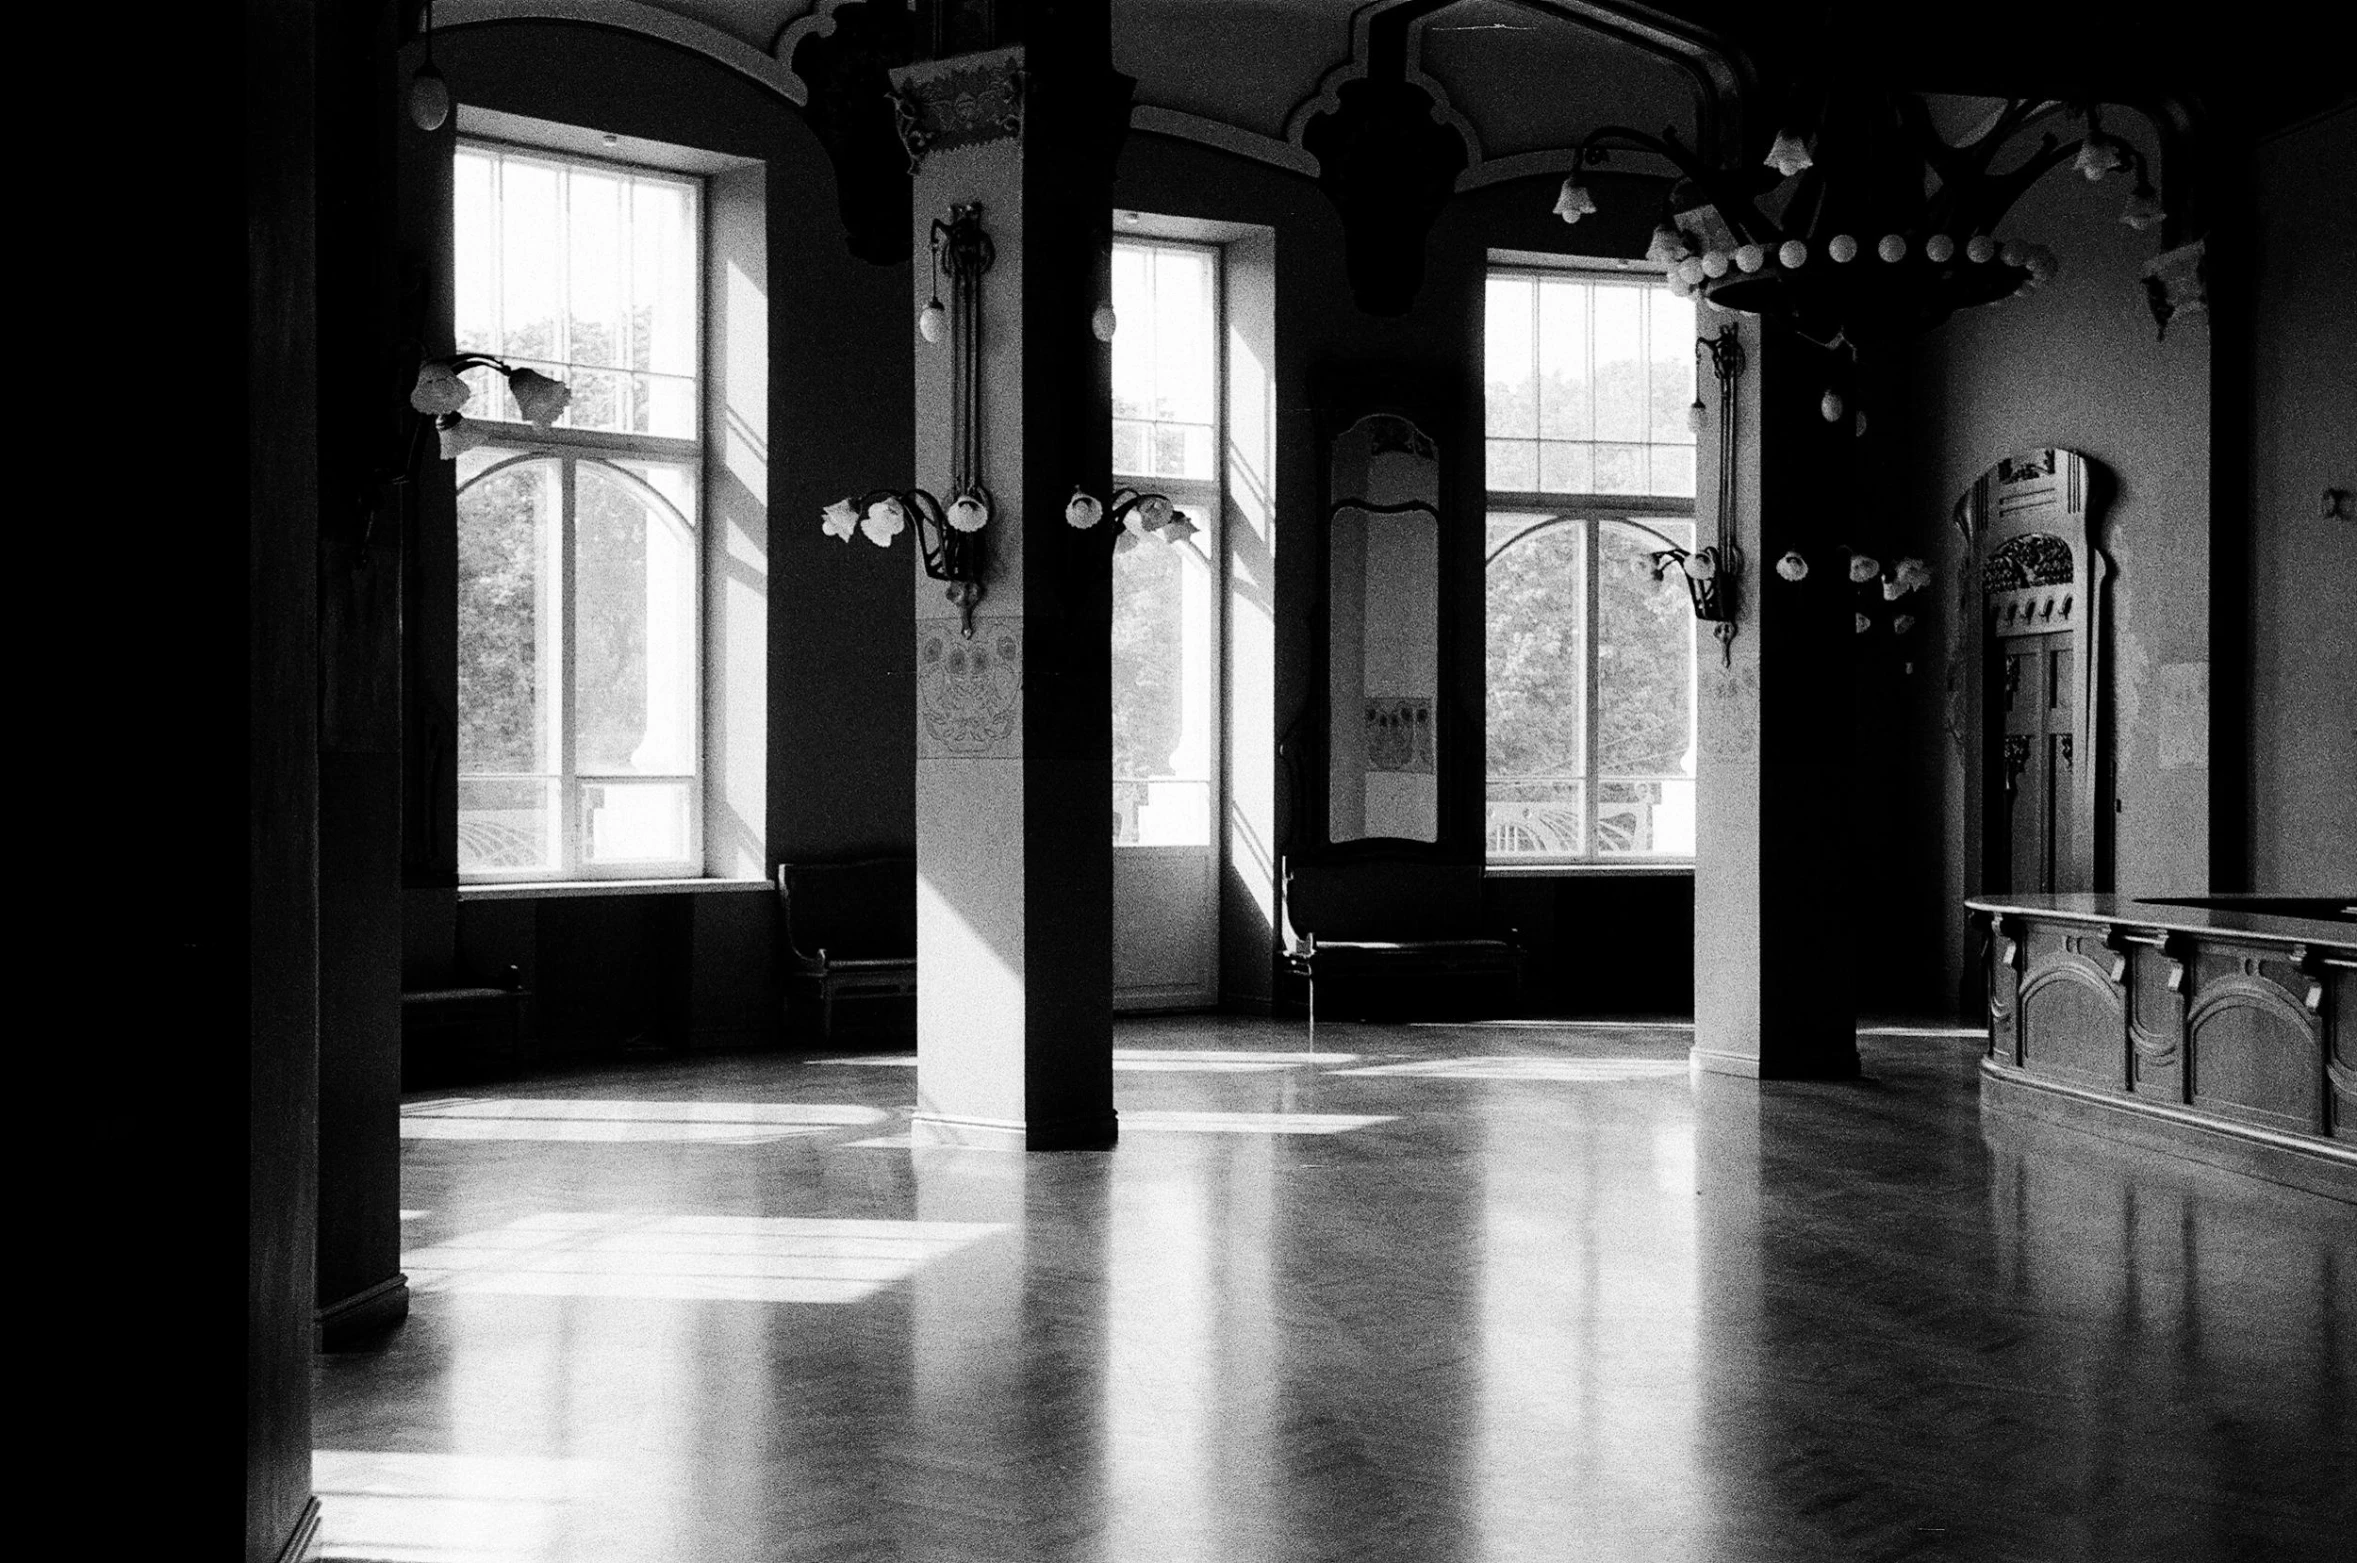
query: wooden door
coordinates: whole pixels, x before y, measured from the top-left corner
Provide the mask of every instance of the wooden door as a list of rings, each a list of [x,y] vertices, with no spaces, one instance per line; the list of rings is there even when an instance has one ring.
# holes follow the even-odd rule
[[[1998,772],[1989,793],[1996,799],[2001,849],[1990,856],[2006,882],[1990,887],[2000,893],[2042,893],[2084,888],[2087,882],[2074,824],[2079,812],[2079,680],[2074,633],[2061,631],[2008,637],[1998,641],[1994,735],[1987,751],[1996,757]]]

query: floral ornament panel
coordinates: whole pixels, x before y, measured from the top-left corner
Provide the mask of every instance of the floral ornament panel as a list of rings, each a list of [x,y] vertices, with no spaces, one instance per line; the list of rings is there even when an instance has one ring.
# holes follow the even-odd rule
[[[1433,700],[1427,696],[1369,696],[1364,704],[1366,768],[1372,772],[1431,774],[1434,770]]]
[[[1990,593],[2072,583],[2076,564],[2068,541],[2050,534],[2028,534],[2011,538],[1997,548],[1984,564],[1984,591]]]
[[[976,618],[973,638],[965,639],[955,621],[931,621],[918,624],[916,655],[920,758],[943,756],[1013,758],[1021,755],[1022,669],[1022,633],[1017,619]]]

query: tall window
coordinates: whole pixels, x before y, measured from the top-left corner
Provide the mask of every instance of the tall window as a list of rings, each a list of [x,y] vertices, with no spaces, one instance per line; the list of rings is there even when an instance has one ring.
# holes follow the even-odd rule
[[[1177,542],[1135,533],[1118,541],[1114,567],[1113,658],[1114,831],[1117,845],[1210,846],[1215,778],[1218,614],[1214,570],[1221,505],[1219,476],[1218,251],[1214,246],[1124,240],[1113,246],[1115,483],[1164,494],[1202,531]]]
[[[1687,412],[1694,395],[1692,306],[1652,284],[1611,274],[1492,270],[1487,287],[1485,353],[1487,444],[1487,853],[1492,864],[1598,863],[1690,859],[1694,850],[1695,640],[1688,598],[1676,569],[1655,580],[1654,553],[1692,546],[1695,438]]]
[[[477,371],[470,417],[490,421],[493,441],[459,458],[458,740],[460,874],[470,880],[685,876],[701,871],[700,729],[701,184],[691,178],[470,142],[456,153],[456,346],[541,368],[574,388],[567,416],[545,432],[523,422],[495,371]]]

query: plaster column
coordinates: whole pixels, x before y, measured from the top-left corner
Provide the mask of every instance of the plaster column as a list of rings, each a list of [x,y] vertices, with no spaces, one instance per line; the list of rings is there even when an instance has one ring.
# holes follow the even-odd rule
[[[1783,332],[1744,318],[1740,329],[1748,366],[1736,384],[1736,535],[1746,563],[1739,588],[1738,629],[1723,663],[1719,643],[1699,624],[1701,668],[1695,931],[1696,1036],[1692,1058],[1697,1069],[1765,1078],[1845,1078],[1857,1074],[1851,926],[1873,909],[1859,905],[1852,872],[1851,796],[1853,611],[1840,544],[1846,541],[1856,454],[1846,425],[1827,425],[1818,412],[1827,355]],[[1709,506],[1723,455],[1707,440],[1701,449],[1697,491]],[[1811,565],[1808,580],[1790,584],[1774,574],[1775,561],[1791,549]],[[1715,424],[1717,390],[1705,385]]]
[[[916,570],[913,633],[917,699],[918,1143],[1037,1149],[1104,1147],[1117,1136],[1111,1089],[1110,526],[1079,533],[1064,522],[1065,501],[1077,484],[1103,499],[1110,490],[1110,352],[1090,330],[1109,270],[1109,33],[1081,7],[1022,46],[949,56],[892,73],[919,131],[911,215],[917,239],[910,321],[933,296],[932,223],[974,204],[995,256],[980,285],[981,480],[996,500],[982,537],[987,561],[970,637],[941,583]],[[948,502],[953,468],[953,324],[941,343],[917,346],[915,481]]]

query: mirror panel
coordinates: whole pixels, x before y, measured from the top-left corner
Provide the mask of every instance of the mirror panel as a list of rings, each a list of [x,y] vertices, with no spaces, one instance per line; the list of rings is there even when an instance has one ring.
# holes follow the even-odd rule
[[[1439,832],[1437,700],[1439,684],[1439,463],[1432,438],[1408,419],[1383,413],[1362,418],[1337,437],[1330,458],[1332,504],[1328,514],[1328,839],[1334,843],[1382,837],[1436,843]]]

